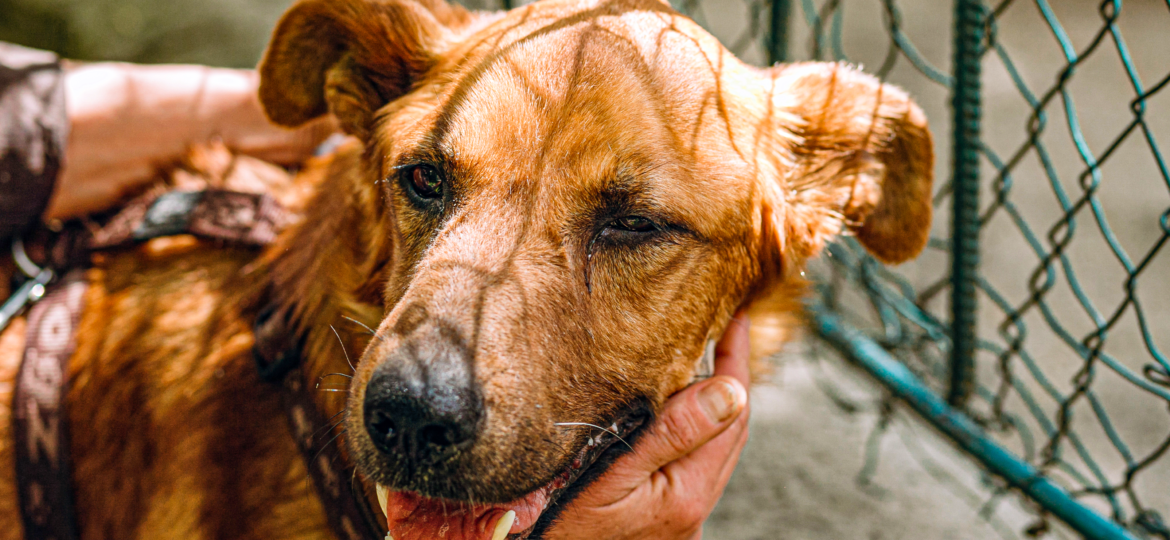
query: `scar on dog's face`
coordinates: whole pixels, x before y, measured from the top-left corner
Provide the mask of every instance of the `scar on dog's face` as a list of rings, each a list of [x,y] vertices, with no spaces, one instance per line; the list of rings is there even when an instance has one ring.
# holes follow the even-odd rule
[[[803,264],[837,233],[853,233],[877,258],[896,263],[914,256],[925,243],[930,221],[932,149],[923,114],[903,92],[841,64],[807,63],[760,69],[743,64],[691,21],[653,0],[544,1],[506,13],[472,14],[434,0],[302,0],[281,21],[262,66],[261,99],[275,122],[293,126],[330,111],[365,145],[365,185],[391,208],[381,228],[394,239],[391,270],[384,276],[385,317],[361,361],[351,388],[349,438],[363,474],[393,489],[439,498],[496,503],[515,500],[554,483],[596,444],[602,431],[581,424],[632,431],[690,380],[709,340],[718,338],[737,308],[774,294],[791,294]]]

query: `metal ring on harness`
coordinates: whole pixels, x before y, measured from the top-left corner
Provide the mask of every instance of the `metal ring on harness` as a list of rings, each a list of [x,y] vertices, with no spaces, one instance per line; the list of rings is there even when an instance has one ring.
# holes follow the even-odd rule
[[[21,236],[17,235],[13,237],[11,244],[11,250],[13,257],[18,269],[28,277],[33,278],[39,274],[43,269],[33,262],[27,253]]]
[[[55,279],[56,275],[52,269],[47,267],[42,268],[36,265],[28,256],[21,238],[17,236],[12,239],[11,248],[12,254],[18,268],[28,279],[0,305],[0,331],[4,330],[12,320],[30,305],[38,301],[46,294],[48,285]]]

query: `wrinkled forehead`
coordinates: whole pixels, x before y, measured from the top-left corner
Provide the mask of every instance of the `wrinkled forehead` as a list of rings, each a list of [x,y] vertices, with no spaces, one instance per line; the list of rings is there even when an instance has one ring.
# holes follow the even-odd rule
[[[424,135],[427,143],[455,158],[477,183],[492,184],[541,180],[560,189],[580,191],[617,178],[653,178],[642,187],[659,191],[662,198],[670,198],[672,189],[694,191],[694,182],[717,182],[719,174],[737,169],[725,162],[737,156],[729,137],[727,104],[717,95],[721,49],[679,30],[679,23],[691,24],[673,14],[651,11],[635,11],[616,16],[596,15],[567,24],[532,25],[519,35],[497,40],[507,45],[491,45],[492,39],[481,39],[443,93],[440,106],[433,112],[434,128]],[[713,169],[716,175],[695,173]]]
[[[465,97],[455,107],[442,143],[457,148],[461,160],[494,171],[507,171],[533,177],[545,177],[606,155],[611,161],[610,166],[650,166],[652,161],[671,163],[679,161],[669,124],[661,119],[662,103],[638,72],[636,59],[621,49],[611,35],[583,27],[580,31],[564,31],[517,44],[498,57],[489,59],[469,86]]]

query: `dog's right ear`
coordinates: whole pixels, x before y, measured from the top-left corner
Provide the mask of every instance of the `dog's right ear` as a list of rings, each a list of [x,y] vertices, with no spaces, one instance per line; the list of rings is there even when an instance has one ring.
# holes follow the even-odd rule
[[[883,262],[897,264],[916,256],[928,242],[932,216],[933,144],[924,113],[905,92],[845,64],[812,62],[777,66],[766,70],[771,115],[761,129],[774,137],[766,152],[774,161],[773,179],[763,182],[775,220],[771,225],[779,242],[774,251],[799,266],[820,251],[833,236],[851,231],[868,251]]]
[[[362,139],[367,139],[376,110],[409,91],[416,78],[430,68],[443,44],[449,38],[452,26],[466,23],[470,16],[463,8],[446,4],[442,0],[301,0],[281,18],[259,68],[260,78],[259,97],[269,118],[280,126],[298,126],[328,112],[333,113],[345,131]]]

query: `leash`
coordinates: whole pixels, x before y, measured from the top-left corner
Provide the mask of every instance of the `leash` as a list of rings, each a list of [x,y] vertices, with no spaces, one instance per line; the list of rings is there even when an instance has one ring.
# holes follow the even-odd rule
[[[0,332],[20,313],[28,311],[25,349],[14,388],[13,418],[18,496],[26,540],[79,540],[70,473],[66,397],[68,388],[67,363],[73,352],[87,285],[83,272],[93,252],[131,246],[155,238],[184,234],[236,245],[260,247],[270,244],[289,219],[287,212],[269,195],[208,188],[202,191],[173,191],[134,199],[102,227],[74,227],[61,232],[49,248],[49,264],[42,268],[31,261],[20,238],[12,240],[13,257],[24,280],[0,307]],[[335,535],[345,540],[381,540],[385,534],[365,496],[356,493],[347,479],[356,478],[351,467],[344,464],[336,444],[314,449],[313,434],[323,433],[328,425],[304,384],[299,343],[293,337],[286,318],[268,307],[256,318],[253,356],[262,380],[280,385],[288,421]]]

